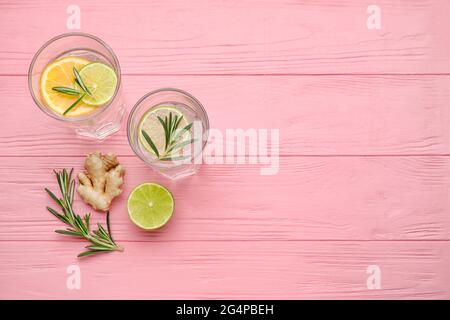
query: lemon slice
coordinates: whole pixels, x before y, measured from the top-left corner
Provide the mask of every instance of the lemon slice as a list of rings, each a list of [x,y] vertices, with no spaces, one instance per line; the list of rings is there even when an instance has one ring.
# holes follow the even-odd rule
[[[77,100],[78,96],[72,96],[55,91],[51,88],[60,86],[65,87],[74,88],[74,77],[73,70],[74,66],[78,70],[91,62],[88,60],[77,57],[69,56],[57,60],[49,64],[42,73],[40,85],[41,93],[44,103],[56,113],[61,115]],[[80,102],[76,107],[71,110],[66,116],[79,116],[87,114],[95,110],[95,107],[90,106]]]
[[[162,186],[155,183],[145,183],[136,187],[129,196],[127,203],[128,212],[132,222],[142,229],[149,230],[157,229],[165,225],[171,218],[174,208],[174,201],[170,192]]]
[[[99,106],[107,103],[111,99],[115,92],[117,85],[117,76],[114,70],[109,66],[103,63],[97,62],[89,64],[78,70],[83,82],[90,91],[91,95],[85,95],[82,100],[85,104],[93,106]],[[81,89],[77,84],[77,88]]]
[[[157,118],[159,117],[163,119],[171,113],[173,116],[177,115],[178,117],[183,116],[183,117],[178,126],[179,129],[181,129],[188,125],[188,120],[183,114],[180,110],[173,106],[160,106],[156,108],[151,110],[146,114],[142,118],[139,129],[139,134],[141,145],[149,152],[155,155],[155,153],[142,134],[142,129],[149,135],[156,147],[160,154],[160,155],[164,153],[165,145],[165,133],[163,127]],[[183,141],[189,139],[192,134],[188,131],[178,137],[178,141]]]

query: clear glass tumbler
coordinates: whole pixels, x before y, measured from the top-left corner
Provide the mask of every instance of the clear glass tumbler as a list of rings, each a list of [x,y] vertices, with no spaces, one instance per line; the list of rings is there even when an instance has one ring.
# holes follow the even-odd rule
[[[83,33],[68,33],[54,37],[43,45],[34,56],[29,68],[28,79],[29,89],[33,99],[38,107],[49,116],[60,121],[66,125],[73,127],[79,136],[96,139],[103,139],[119,130],[125,113],[125,107],[124,100],[121,93],[121,75],[119,62],[116,56],[110,47],[102,40],[92,35]],[[102,62],[112,68],[116,74],[117,78],[117,83],[114,95],[107,103],[84,115],[70,117],[59,114],[47,105],[43,99],[40,85],[42,73],[49,64],[57,60],[70,56],[86,59],[92,62]]]
[[[202,152],[208,140],[209,122],[206,111],[198,100],[187,92],[178,89],[170,88],[164,88],[149,93],[142,97],[135,105],[129,114],[127,127],[128,141],[134,153],[157,172],[171,179],[176,179],[194,174],[197,170],[202,161]],[[146,129],[149,136],[157,137],[157,132],[161,132],[161,125],[165,116],[158,116],[159,121],[154,121],[158,112],[161,114],[165,112],[167,119],[175,114],[183,119],[184,123],[178,130],[174,130],[174,137],[178,134],[183,133],[183,129],[190,125],[189,136],[180,145],[185,145],[182,149],[182,156],[173,156],[169,159],[165,158],[160,150],[158,157],[152,150],[146,142],[142,133],[143,124],[147,123]],[[160,142],[163,146],[167,137],[160,137]],[[147,119],[154,117],[153,123]],[[187,126],[183,128],[184,124],[188,124]],[[173,120],[172,124],[177,121]]]

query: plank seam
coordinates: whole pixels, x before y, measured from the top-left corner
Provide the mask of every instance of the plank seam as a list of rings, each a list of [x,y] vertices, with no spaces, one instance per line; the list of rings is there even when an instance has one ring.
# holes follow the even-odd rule
[[[331,155],[322,154],[324,155],[316,154],[307,155],[297,154],[280,154],[279,157],[282,158],[362,158],[366,157],[375,158],[397,158],[416,157],[420,158],[425,157],[444,157],[442,158],[450,157],[450,154],[353,154]],[[67,155],[54,155],[48,154],[50,155],[0,155],[0,159],[5,158],[85,158],[85,154]],[[132,158],[137,157],[136,155],[124,154],[117,154],[118,157],[127,158]],[[227,163],[223,163],[223,165],[227,165]],[[248,156],[245,157],[248,158]]]
[[[122,73],[121,76],[165,76],[169,77],[178,76],[187,76],[191,77],[196,76],[208,77],[212,76],[215,77],[220,76],[241,77],[239,76],[248,77],[252,76],[256,77],[277,76],[281,77],[286,76],[318,76],[316,77],[325,76],[392,76],[450,76],[450,73],[239,73],[235,74],[231,73],[211,73],[209,74],[193,73],[129,73]],[[0,77],[27,77],[29,74],[7,74],[9,73],[1,74],[0,72]]]
[[[201,240],[197,239],[187,240],[179,239],[181,240],[136,240],[116,239],[114,240],[118,242],[129,243],[168,243],[191,242],[261,242],[340,242],[344,243],[349,242],[362,242],[393,243],[397,243],[404,242],[402,243],[413,242],[450,242],[450,239],[407,239],[403,240],[399,239],[395,240],[388,240],[382,239],[378,240],[374,239],[338,239],[340,240],[332,239],[275,239],[271,240],[263,239],[229,239],[225,240],[209,239]],[[66,240],[34,239],[20,239],[22,240],[1,239],[0,243],[5,242],[47,242],[51,243],[55,242],[64,243],[78,243],[81,241],[73,240]]]

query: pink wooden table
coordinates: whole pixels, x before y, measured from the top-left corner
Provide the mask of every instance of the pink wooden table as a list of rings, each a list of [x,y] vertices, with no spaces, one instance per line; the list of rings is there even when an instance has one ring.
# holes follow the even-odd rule
[[[185,0],[148,1],[144,0],[106,1],[0,0],[0,88],[2,113],[0,120],[0,298],[357,298],[450,298],[450,19],[450,2],[446,0],[377,0],[375,4],[381,11],[381,29],[369,29],[366,22],[372,13],[365,11],[372,1],[358,0],[329,1]],[[196,176],[174,183],[156,174],[135,157],[127,144],[125,129],[101,144],[77,140],[71,132],[43,114],[33,103],[27,88],[27,68],[34,53],[48,38],[68,31],[68,5],[75,4],[82,10],[80,31],[95,34],[112,46],[122,65],[124,90],[129,108],[147,91],[171,85],[191,92],[205,105],[213,127],[224,131],[229,128],[280,129],[280,169],[277,175],[261,176],[259,164],[228,164],[204,165]],[[43,187],[57,188],[51,169],[65,167],[80,170],[86,153],[96,150],[117,152],[127,171],[124,194],[112,206],[112,226],[116,241],[125,246],[125,251],[80,260],[75,257],[85,243],[53,233],[61,225],[44,208],[51,203],[43,191]],[[125,200],[132,187],[147,181],[159,182],[173,191],[177,207],[169,226],[157,232],[147,233],[132,225],[126,213]],[[68,266],[78,266],[81,273],[81,289],[67,289]],[[90,210],[78,199],[75,205],[79,213]],[[376,276],[378,286],[366,285]],[[96,221],[105,217],[95,212]]]

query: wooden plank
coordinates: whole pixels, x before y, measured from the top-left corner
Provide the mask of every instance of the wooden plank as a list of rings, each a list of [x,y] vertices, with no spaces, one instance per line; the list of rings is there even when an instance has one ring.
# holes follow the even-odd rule
[[[203,165],[197,175],[175,182],[171,182],[155,173],[135,157],[121,157],[121,161],[126,168],[125,191],[113,205],[111,219],[115,237],[121,241],[186,241],[289,240],[450,240],[449,200],[448,196],[450,157],[281,157],[279,173],[273,176],[260,176],[261,165],[238,164],[228,165]],[[75,173],[81,170],[83,158],[59,157],[15,158],[0,158],[0,192],[2,199],[0,206],[1,217],[0,240],[35,240],[58,241],[72,240],[52,232],[63,225],[44,209],[53,204],[44,191],[45,186],[57,192],[57,184],[52,172],[54,168],[75,167]],[[167,186],[173,193],[177,206],[172,221],[163,229],[150,233],[142,231],[132,224],[127,214],[126,199],[133,188],[142,182],[157,182]],[[78,201],[78,195],[75,206],[78,213],[85,213],[93,210]],[[94,213],[93,220],[105,222],[103,213]]]
[[[413,298],[450,299],[450,222],[448,197],[450,150],[450,114],[449,1],[381,0],[376,3],[382,10],[382,30],[367,30],[367,4],[360,1],[237,1],[179,0],[155,2],[140,0],[99,2],[80,0],[82,31],[99,35],[113,47],[121,62],[128,110],[145,92],[168,85],[188,90],[202,101],[209,113],[212,127],[224,132],[228,129],[280,129],[280,172],[272,176],[260,176],[261,164],[204,165],[196,176],[174,183],[154,173],[131,153],[124,130],[103,143],[82,141],[40,112],[29,97],[26,76],[31,58],[44,41],[66,30],[66,3],[43,0],[0,1],[0,89],[3,110],[0,125],[0,298],[228,298],[232,299],[329,298]],[[53,233],[62,226],[44,208],[51,203],[42,187],[57,188],[51,169],[70,166],[81,171],[84,154],[95,149],[117,152],[127,169],[125,191],[112,208],[113,234],[127,251],[84,260],[75,257],[83,248],[83,242]],[[140,230],[127,218],[125,201],[132,188],[145,180],[164,184],[173,192],[176,202],[175,216],[166,227],[152,234]],[[68,265],[81,266],[82,290],[71,291],[66,287]],[[366,285],[368,265],[378,265],[381,270],[381,290],[369,290]],[[90,208],[76,199],[77,212],[88,212]],[[94,213],[94,221],[104,221],[102,213]]]
[[[151,2],[144,0],[110,1],[107,6],[90,0],[79,0],[75,3],[81,8],[81,31],[95,34],[103,38],[117,53],[126,74],[282,74],[379,73],[450,73],[449,43],[450,36],[447,31],[450,26],[448,15],[450,4],[447,0],[430,1],[380,0],[375,3],[381,8],[381,30],[368,30],[366,23],[369,16],[366,11],[369,3],[356,0],[337,1],[260,1],[256,0],[236,1],[184,0]],[[3,1],[0,5],[0,74],[26,75],[33,55],[45,41],[56,35],[70,31],[66,26],[68,3],[45,0],[27,1]]]
[[[216,299],[220,298],[237,299],[347,299],[371,298],[376,299],[450,299],[450,282],[447,274],[450,264],[450,247],[447,242],[360,242],[356,241],[344,242],[225,242],[168,242],[152,243],[128,242],[124,253],[113,253],[78,261],[74,255],[82,246],[73,244],[53,242],[8,242],[0,244],[0,280],[2,287],[0,298],[56,299],[121,299],[125,298],[148,299]],[[69,275],[66,271],[70,265],[80,266],[81,290],[67,290],[66,282]],[[381,272],[381,289],[368,289],[366,282],[369,276],[366,272],[369,265],[377,265]]]
[[[197,97],[207,109],[212,127],[221,131],[224,136],[227,129],[279,129],[281,155],[430,155],[450,153],[450,131],[447,126],[450,121],[450,76],[286,76],[282,77],[222,76],[197,77],[193,76],[125,76],[124,81],[124,95],[129,111],[139,98],[147,92],[168,85],[185,89]],[[0,121],[2,128],[0,132],[0,156],[80,155],[95,147],[99,142],[76,139],[72,130],[42,113],[34,104],[28,93],[25,77],[19,76],[1,77],[0,90],[5,111]],[[125,128],[102,144],[110,150],[122,155],[133,155],[132,150],[127,144]]]

